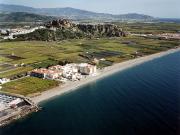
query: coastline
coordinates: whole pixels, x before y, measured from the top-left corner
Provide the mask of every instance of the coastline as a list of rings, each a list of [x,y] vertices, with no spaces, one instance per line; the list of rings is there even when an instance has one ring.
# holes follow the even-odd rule
[[[41,95],[39,95],[35,97],[31,98],[32,101],[37,104],[43,101],[50,99],[54,97],[59,96],[72,91],[76,90],[81,87],[95,81],[111,75],[117,72],[123,71],[124,70],[144,63],[155,59],[158,58],[162,57],[166,55],[180,51],[180,47],[177,48],[173,49],[172,49],[165,51],[154,54],[149,55],[142,57],[130,60],[115,64],[111,66],[110,66],[98,71],[98,74],[95,76],[90,76],[86,78],[79,81],[73,82],[69,82],[61,86],[56,87],[52,89],[42,92]]]

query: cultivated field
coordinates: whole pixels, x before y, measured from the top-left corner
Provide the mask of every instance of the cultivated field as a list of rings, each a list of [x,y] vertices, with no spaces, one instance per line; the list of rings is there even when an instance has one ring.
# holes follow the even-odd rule
[[[27,67],[22,67],[9,70],[6,72],[0,72],[0,77],[10,77],[19,73],[29,71],[33,68],[40,67],[46,67],[49,65],[57,64],[62,61],[75,62],[86,62],[90,60],[80,56],[80,54],[87,54],[94,56],[100,55],[100,58],[104,58],[112,63],[117,63],[126,60],[130,59],[135,58],[135,53],[137,52],[142,55],[150,54],[169,49],[179,45],[180,41],[169,41],[154,39],[146,39],[142,37],[134,37],[130,36],[122,38],[90,39],[85,39],[69,40],[57,42],[53,42],[31,41],[22,41],[0,42],[0,52],[1,58],[0,56],[1,63],[7,63],[11,65],[24,63]],[[109,51],[111,54],[106,55]],[[3,70],[3,67],[0,68]]]
[[[78,63],[83,62],[92,62],[92,59],[96,58],[102,60],[98,65],[99,68],[102,68],[117,63],[127,60],[167,50],[175,47],[180,45],[180,40],[167,40],[153,39],[133,36],[129,35],[128,37],[112,38],[88,39],[78,39],[48,42],[42,41],[14,41],[0,42],[0,78],[6,78],[17,79],[27,75],[27,72],[35,68],[39,68],[43,67],[46,68],[50,66],[60,64],[64,64],[68,62],[74,62]],[[25,95],[30,95],[34,93],[39,93],[45,90],[49,89],[58,85],[58,82],[54,81],[40,79],[38,78],[27,77],[22,79],[11,82],[3,85],[2,91],[20,94]],[[144,24],[138,23],[134,24],[122,23],[118,25],[120,25],[126,30],[135,33],[155,33],[169,32],[174,33],[180,31],[180,24],[164,24],[166,23],[158,24]]]
[[[51,80],[45,80],[37,78],[31,77],[28,77],[14,81],[12,81],[8,83],[2,85],[2,87],[1,91],[6,92],[20,94],[26,96],[31,96],[31,94],[39,94],[44,91],[50,89],[59,85],[59,82]]]

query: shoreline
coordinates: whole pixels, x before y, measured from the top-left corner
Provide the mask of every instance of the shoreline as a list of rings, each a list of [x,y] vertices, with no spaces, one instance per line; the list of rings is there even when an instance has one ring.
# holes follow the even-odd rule
[[[180,47],[174,49],[172,49],[165,51],[154,54],[149,55],[141,57],[126,61],[112,65],[113,66],[106,67],[103,69],[98,71],[98,75],[94,76],[90,76],[79,81],[73,82],[69,82],[64,84],[64,85],[56,87],[52,89],[42,92],[41,95],[31,98],[30,98],[34,103],[39,104],[39,103],[64,94],[76,90],[81,87],[93,82],[97,80],[102,79],[105,77],[112,75],[117,72],[119,72],[125,70],[129,68],[131,68],[149,61],[162,57],[167,55],[170,54],[180,51]]]

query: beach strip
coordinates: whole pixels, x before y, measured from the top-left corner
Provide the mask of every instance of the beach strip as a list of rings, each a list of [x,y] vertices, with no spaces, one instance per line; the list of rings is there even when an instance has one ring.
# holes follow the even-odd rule
[[[31,100],[38,104],[39,103],[41,102],[57,96],[73,91],[81,87],[99,79],[101,79],[108,76],[113,74],[117,72],[123,71],[124,70],[141,64],[152,60],[166,55],[180,51],[180,48],[175,48],[177,49],[170,49],[170,50],[158,53],[134,59],[119,63],[113,65],[105,68],[101,70],[99,70],[97,75],[95,76],[90,76],[79,81],[73,82],[69,82],[65,84],[60,86],[46,91],[41,93],[41,95],[39,95],[30,99],[33,99]]]

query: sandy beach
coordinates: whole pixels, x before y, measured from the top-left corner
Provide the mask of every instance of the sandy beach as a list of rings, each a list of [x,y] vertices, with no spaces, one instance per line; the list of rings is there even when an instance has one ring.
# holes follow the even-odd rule
[[[175,48],[177,49],[171,49],[167,51],[154,54],[138,58],[130,60],[116,64],[113,65],[105,68],[101,70],[99,70],[97,75],[95,76],[90,76],[81,80],[82,81],[70,82],[69,82],[65,84],[55,88],[49,90],[42,93],[41,94],[41,95],[31,98],[32,100],[33,101],[38,104],[39,103],[43,101],[47,100],[56,96],[58,96],[66,93],[69,92],[73,91],[85,85],[97,80],[113,74],[135,66],[143,63],[169,54],[174,53],[178,51],[180,51],[180,48]]]

